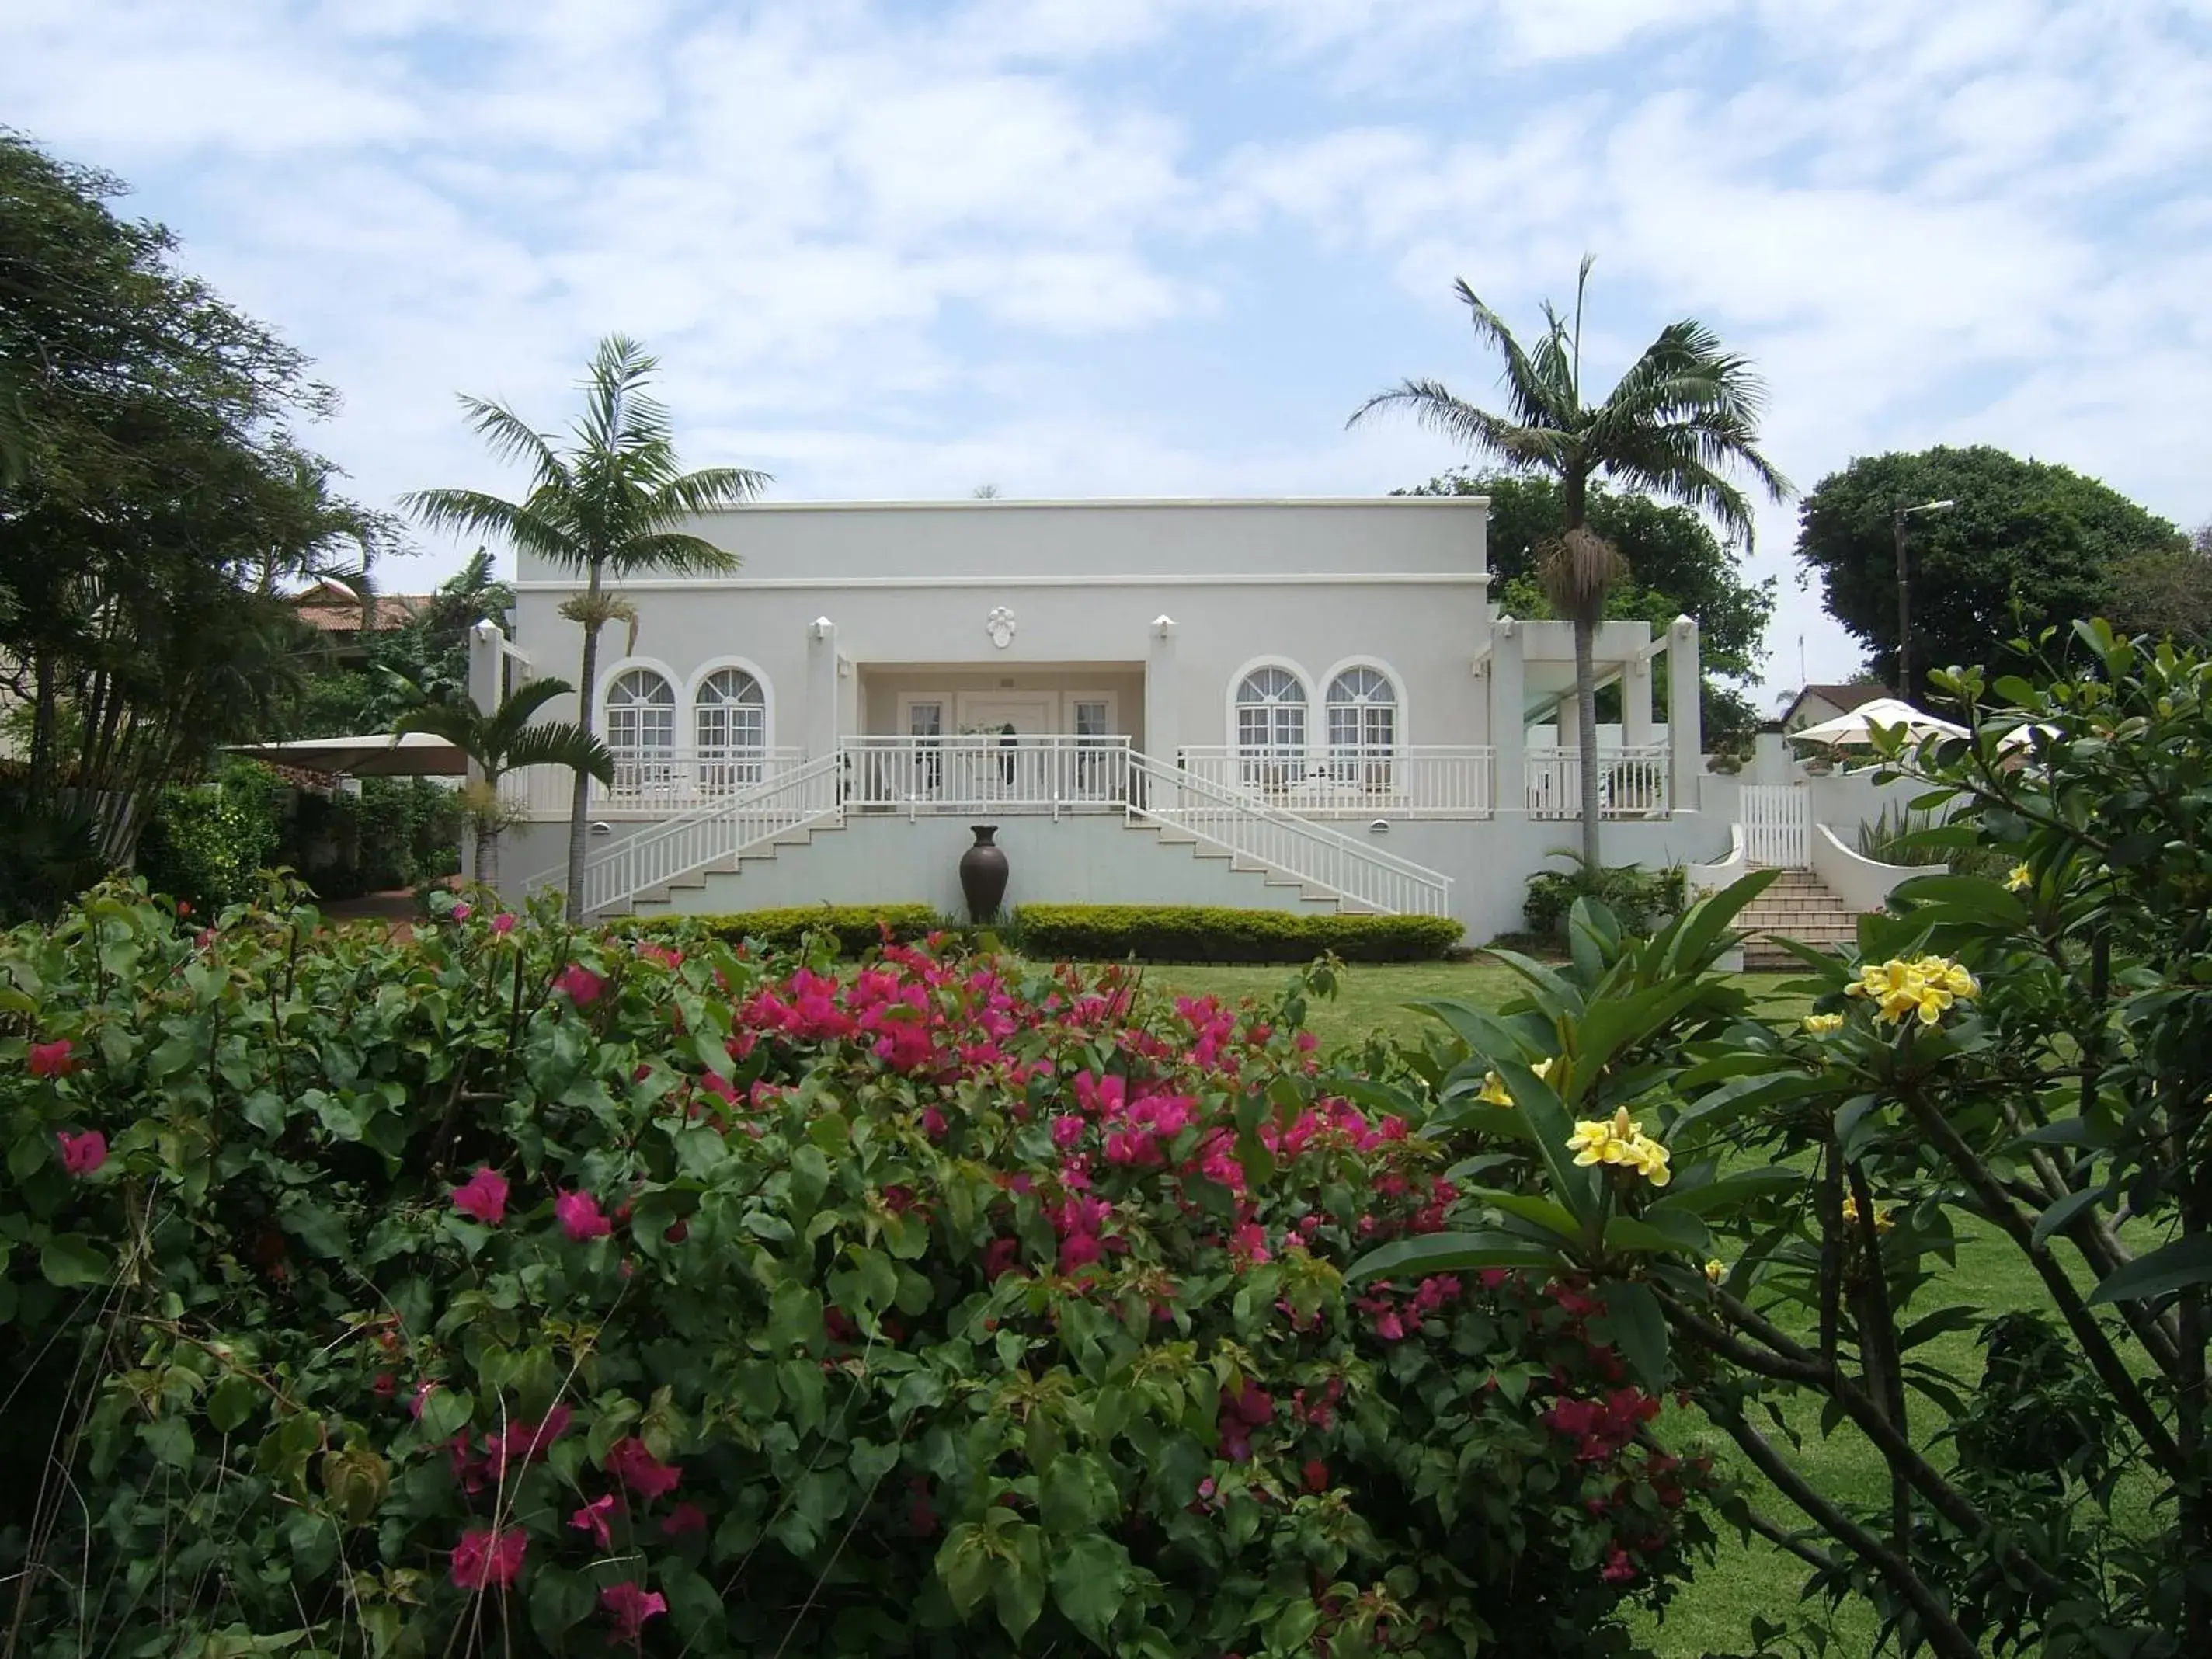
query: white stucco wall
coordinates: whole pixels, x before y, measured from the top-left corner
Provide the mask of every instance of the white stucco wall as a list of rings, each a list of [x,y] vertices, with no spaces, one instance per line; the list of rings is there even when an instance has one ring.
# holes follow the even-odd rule
[[[695,528],[744,560],[734,575],[694,580],[641,578],[620,585],[641,617],[633,652],[617,626],[604,635],[599,688],[629,666],[650,666],[670,679],[679,696],[678,744],[690,743],[690,696],[707,672],[732,663],[754,671],[769,684],[770,744],[805,745],[816,619],[833,623],[842,730],[882,729],[872,695],[864,710],[860,687],[891,688],[895,665],[1015,677],[1082,665],[1130,675],[1157,671],[1176,731],[1145,734],[1161,747],[1228,743],[1232,685],[1248,666],[1267,660],[1292,667],[1310,690],[1311,741],[1327,743],[1321,704],[1330,677],[1355,662],[1382,666],[1400,688],[1401,744],[1459,744],[1489,741],[1485,690],[1472,665],[1491,630],[1481,500],[1407,497],[1339,501],[836,504],[761,505],[702,519]],[[574,580],[525,555],[519,573],[515,639],[538,673],[575,678],[580,631],[556,614]],[[1012,633],[1002,647],[988,629],[995,611],[1012,612]],[[1121,711],[1125,727],[1140,730],[1146,700],[1138,696]],[[1152,625],[1164,616],[1176,623],[1167,641]]]

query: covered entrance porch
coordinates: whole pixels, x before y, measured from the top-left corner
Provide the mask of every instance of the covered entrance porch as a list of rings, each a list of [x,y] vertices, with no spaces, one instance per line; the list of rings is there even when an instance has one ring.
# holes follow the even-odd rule
[[[1146,671],[1143,663],[1100,662],[1030,666],[1010,672],[994,665],[855,665],[854,732],[841,735],[846,805],[864,812],[1060,811],[1114,809],[1129,799],[1131,753],[1142,746]]]

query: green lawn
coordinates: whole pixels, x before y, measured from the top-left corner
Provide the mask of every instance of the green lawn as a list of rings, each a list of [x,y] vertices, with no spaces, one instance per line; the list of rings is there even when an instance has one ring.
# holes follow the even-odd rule
[[[1751,1616],[1785,1619],[1796,1603],[1806,1571],[1791,1557],[1756,1538],[1747,1547],[1728,1537],[1716,1559],[1683,1590],[1662,1622],[1644,1619],[1636,1632],[1665,1659],[1699,1659],[1704,1654],[1747,1651]],[[1328,1048],[1361,1042],[1370,1031],[1410,1036],[1434,1023],[1406,1007],[1412,1001],[1449,998],[1492,1006],[1508,998],[1516,981],[1510,969],[1481,963],[1352,966],[1336,1000],[1314,1004],[1308,1023]],[[1978,1305],[1991,1312],[2039,1304],[2043,1296],[2024,1260],[2001,1242],[1966,1232],[1944,1299]],[[1847,1432],[1829,1442],[1819,1434],[1816,1407],[1805,1407],[1794,1419],[1804,1446],[1792,1459],[1826,1492],[1856,1501],[1875,1501],[1885,1488],[1882,1464],[1864,1441]],[[1229,999],[1273,995],[1291,975],[1280,968],[1157,966],[1147,970],[1148,982],[1171,994],[1212,994]],[[1980,1375],[1980,1358],[1971,1331],[1936,1338],[1916,1354],[1969,1380]],[[1670,1411],[1662,1431],[1684,1449],[1694,1443],[1734,1462],[1734,1448],[1695,1412]],[[1786,1016],[1804,1010],[1806,1000],[1778,993],[1775,976],[1747,975],[1742,981],[1768,1012]],[[1846,1652],[1871,1652],[1875,1629],[1872,1617],[1847,1616],[1843,1628]],[[1934,1405],[1915,1397],[1916,1434],[1924,1440],[1942,1427]],[[1801,1519],[1785,1502],[1768,1490],[1757,1505],[1784,1526]]]

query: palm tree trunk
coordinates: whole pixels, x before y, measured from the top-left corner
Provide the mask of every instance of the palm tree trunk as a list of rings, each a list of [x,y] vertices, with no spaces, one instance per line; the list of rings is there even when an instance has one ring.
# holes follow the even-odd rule
[[[590,775],[580,769],[574,773],[566,876],[566,915],[570,921],[582,921],[582,887],[588,837]],[[601,588],[601,566],[595,561],[587,566],[586,615],[582,625],[584,636],[578,688],[578,725],[587,737],[594,733],[595,684],[600,625],[596,608]]]
[[[1601,807],[1599,786],[1600,770],[1596,737],[1595,649],[1595,618],[1586,613],[1576,616],[1573,624],[1577,698],[1577,735],[1582,830],[1582,855],[1586,873],[1594,874],[1601,866]]]
[[[496,821],[487,816],[478,819],[475,828],[475,879],[478,884],[496,890],[499,878],[498,864],[498,846],[499,827]]]

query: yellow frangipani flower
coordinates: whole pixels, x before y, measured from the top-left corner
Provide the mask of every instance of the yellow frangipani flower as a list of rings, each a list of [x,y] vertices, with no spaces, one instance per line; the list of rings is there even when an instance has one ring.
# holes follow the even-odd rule
[[[1846,988],[1846,995],[1865,999],[1875,1005],[1877,1021],[1894,1024],[1915,1015],[1923,1025],[1935,1025],[1955,1002],[1977,998],[1980,987],[1968,970],[1953,959],[1930,955],[1909,962],[1898,957],[1880,964],[1863,965],[1857,980]]]
[[[1577,1165],[1604,1164],[1632,1168],[1655,1186],[1665,1186],[1671,1178],[1667,1150],[1662,1144],[1644,1135],[1640,1123],[1632,1121],[1626,1108],[1620,1108],[1611,1120],[1578,1121],[1565,1146],[1575,1153]]]
[[[1540,1080],[1549,1081],[1551,1074],[1556,1061],[1553,1058],[1547,1058],[1536,1061],[1530,1067],[1532,1073]]]
[[[2008,890],[2018,891],[2027,890],[2034,884],[2030,866],[2024,862],[2014,866],[2006,879],[2005,885]]]
[[[1803,1029],[1811,1035],[1822,1036],[1831,1034],[1842,1029],[1845,1022],[1844,1014],[1838,1012],[1808,1014],[1803,1020]]]
[[[1718,1285],[1725,1275],[1726,1270],[1724,1264],[1717,1259],[1708,1260],[1704,1267],[1705,1275],[1710,1283]]]
[[[1486,1073],[1483,1084],[1476,1097],[1478,1103],[1510,1108],[1514,1103],[1498,1073],[1493,1070]]]
[[[1894,1224],[1893,1212],[1888,1206],[1877,1206],[1875,1217],[1875,1229],[1878,1235],[1891,1231]],[[1846,1194],[1843,1200],[1841,1214],[1845,1224],[1856,1226],[1860,1214],[1855,1194]]]

